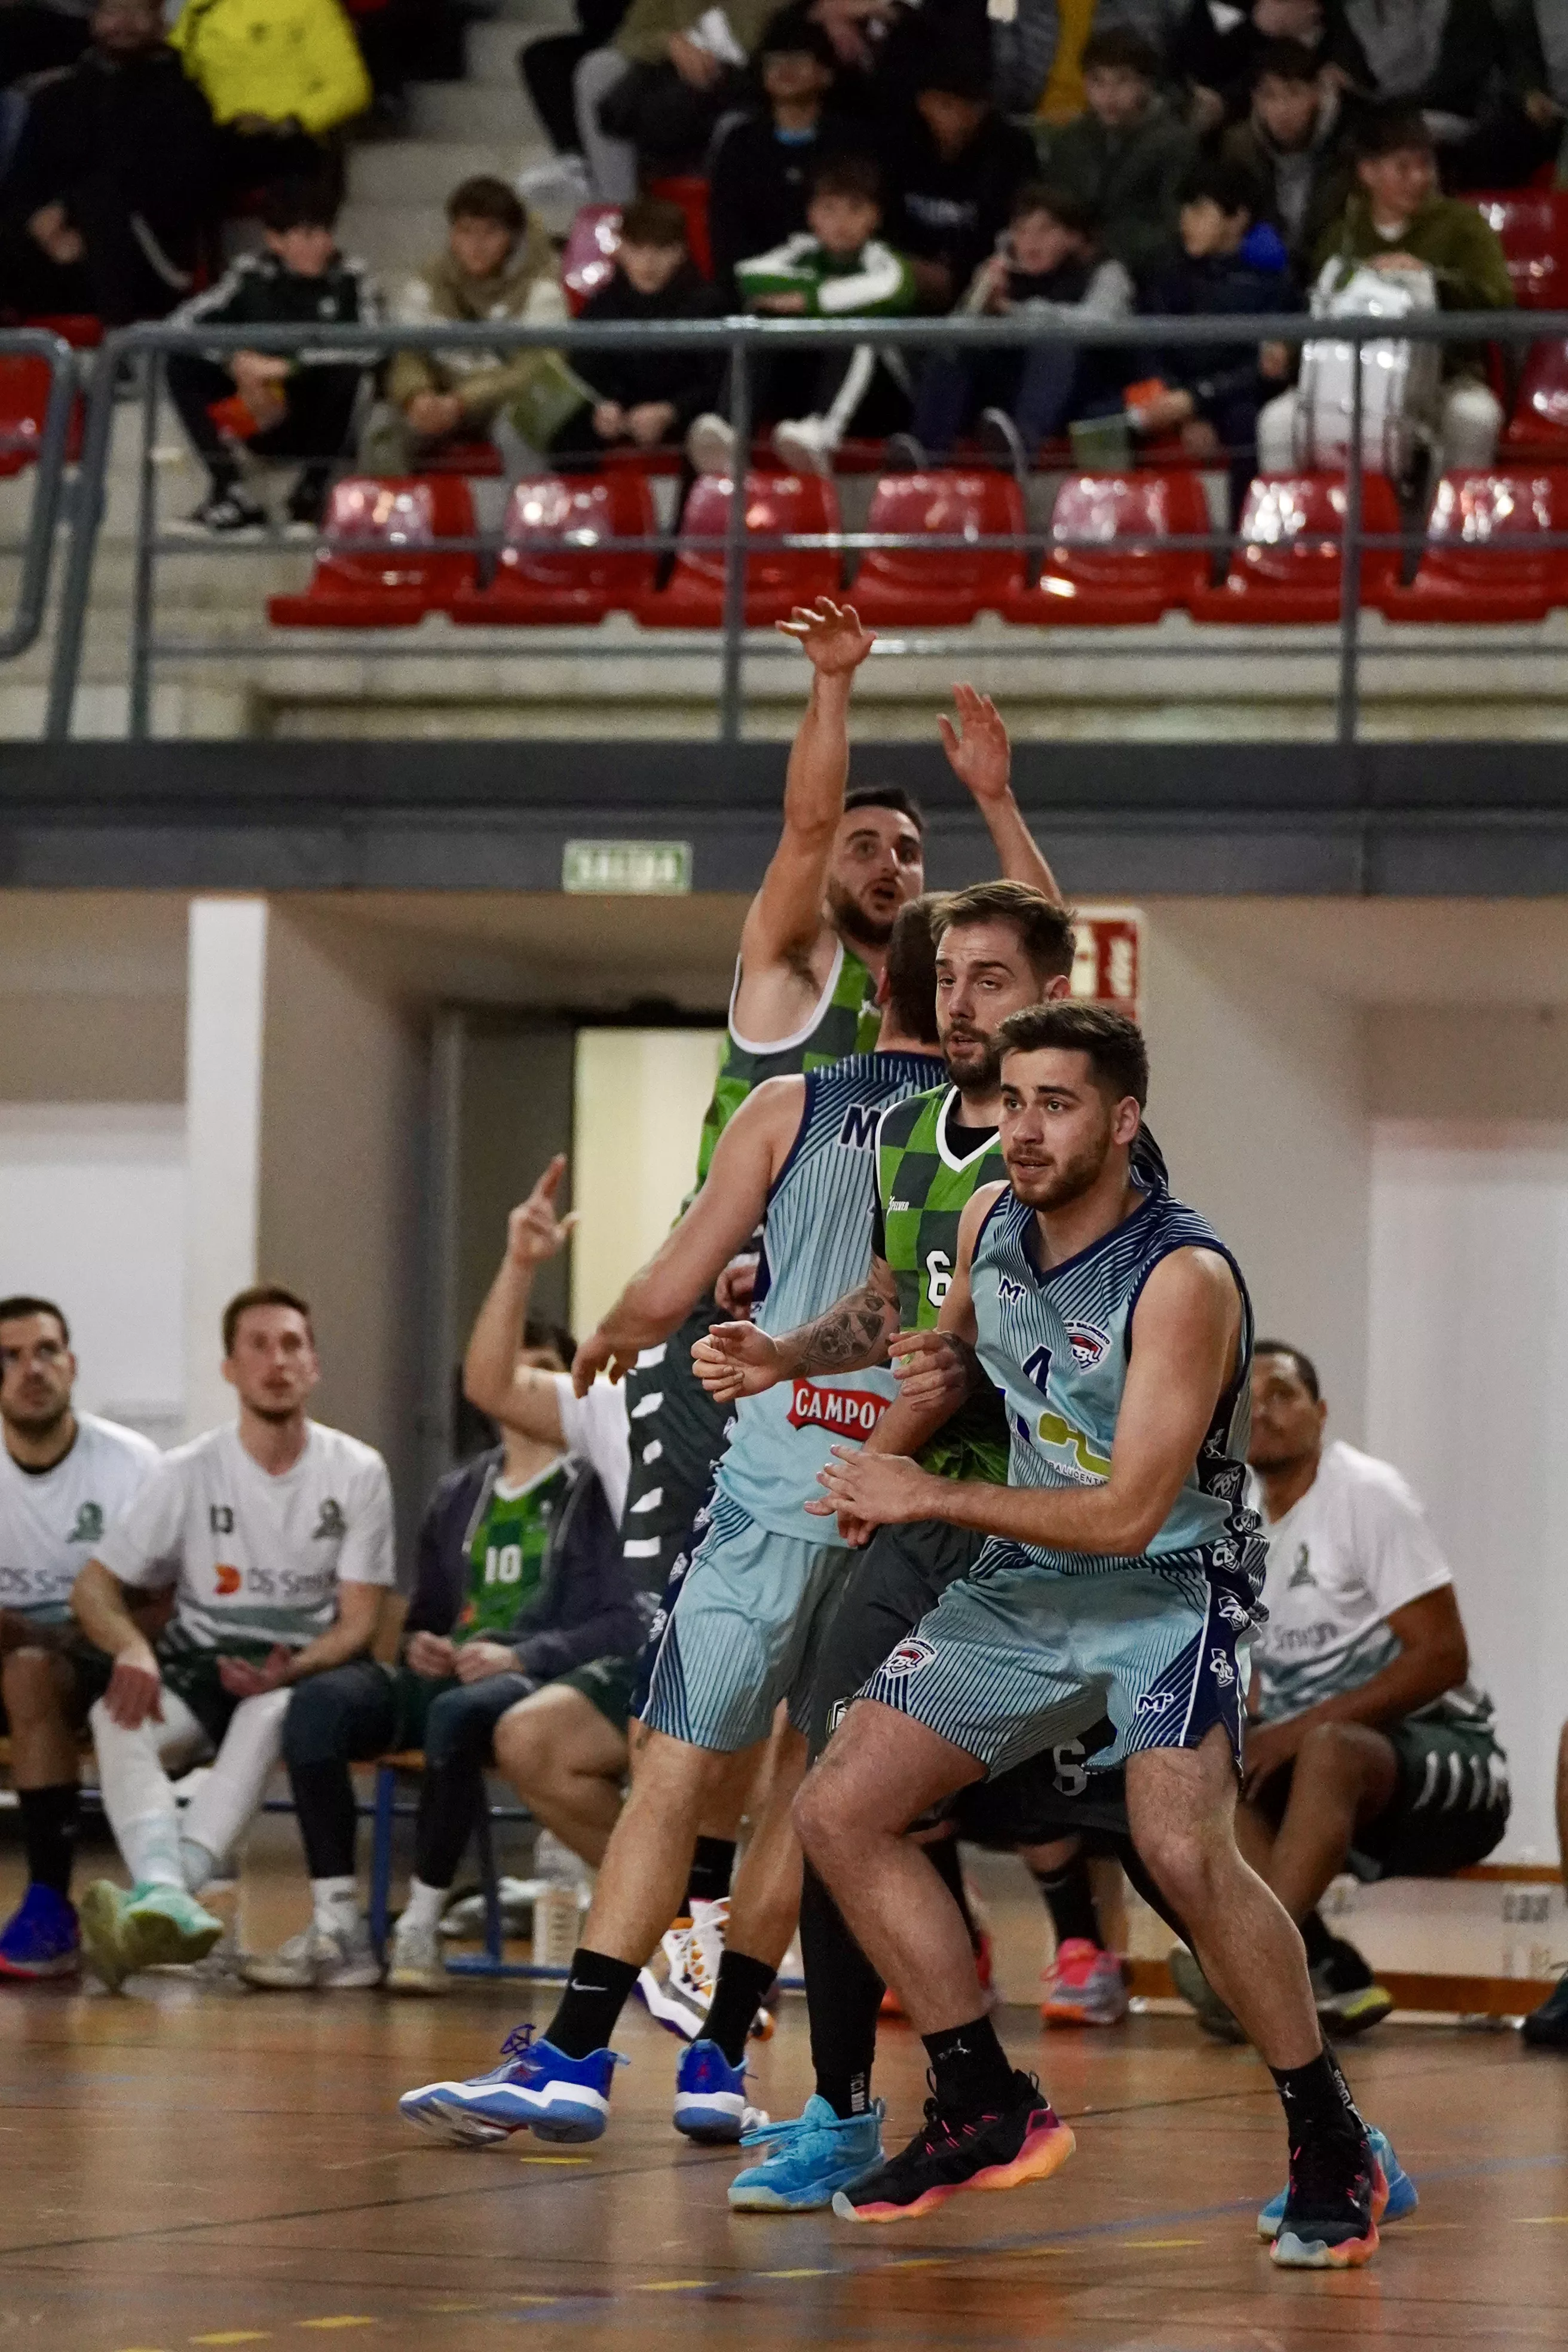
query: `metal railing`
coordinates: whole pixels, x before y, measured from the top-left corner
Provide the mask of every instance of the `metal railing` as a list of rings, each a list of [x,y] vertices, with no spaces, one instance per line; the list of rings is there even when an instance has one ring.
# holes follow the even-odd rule
[[[110,335],[100,351],[93,378],[60,601],[46,730],[54,740],[69,735],[105,498],[117,386],[139,370],[140,433],[128,655],[130,736],[150,733],[154,675],[159,661],[294,660],[345,650],[275,631],[249,639],[164,639],[157,634],[157,565],[165,555],[198,551],[190,539],[161,536],[156,509],[157,442],[170,356],[342,351],[346,362],[405,350],[581,351],[677,347],[714,352],[727,362],[727,406],[738,449],[751,447],[757,357],[867,343],[912,359],[933,349],[982,352],[1046,342],[1127,351],[1130,362],[1156,349],[1318,342],[1499,345],[1510,359],[1537,342],[1568,341],[1568,313],[1514,310],[1409,317],[1312,319],[1300,313],[1238,318],[1149,318],[1087,323],[959,318],[832,321],[745,318],[662,324],[470,325],[216,328],[144,324]],[[778,642],[745,642],[746,554],[829,547],[844,553],[903,547],[1019,551],[1027,559],[1058,549],[1104,544],[1037,527],[998,536],[930,537],[872,531],[761,534],[747,530],[745,499],[731,498],[722,538],[693,538],[672,526],[646,537],[598,540],[599,553],[683,547],[725,554],[722,624],[718,633],[720,737],[738,740],[744,712],[744,665],[789,650]],[[1337,630],[1335,739],[1343,745],[1357,740],[1363,666],[1372,654],[1427,655],[1447,662],[1468,652],[1536,652],[1533,638],[1368,646],[1361,628],[1362,555],[1421,548],[1424,527],[1378,533],[1364,529],[1364,363],[1352,371]],[[474,656],[474,641],[356,630],[353,660]],[[1236,529],[1186,536],[1116,539],[1117,551],[1194,550],[1226,555],[1244,543]],[[1055,634],[1017,630],[1015,641],[986,640],[985,657],[1038,657]],[[499,530],[437,541],[437,551],[496,556],[507,542]],[[277,552],[279,541],[207,544],[215,558]],[[1074,658],[1117,657],[1126,645],[1093,643],[1073,631]],[[1162,643],[1160,659],[1211,654],[1202,640]],[[384,540],[332,538],[333,553],[376,552]],[[1539,551],[1568,547],[1568,532],[1531,533],[1526,545]],[[627,642],[589,643],[571,652],[626,656]],[[712,646],[715,633],[685,630],[681,641],[698,650]],[[508,652],[525,650],[528,633],[517,631]],[[1194,463],[1216,471],[1226,461],[1218,455]],[[921,650],[901,636],[899,651]]]
[[[0,542],[0,556],[20,558],[15,603],[9,623],[0,633],[0,662],[25,653],[38,637],[45,620],[65,473],[71,412],[77,388],[77,352],[59,335],[39,329],[0,330],[0,361],[33,359],[41,362],[49,373],[43,422],[35,447],[24,452],[31,462],[31,494],[26,530],[21,540]],[[11,457],[16,451],[0,432],[0,455]]]

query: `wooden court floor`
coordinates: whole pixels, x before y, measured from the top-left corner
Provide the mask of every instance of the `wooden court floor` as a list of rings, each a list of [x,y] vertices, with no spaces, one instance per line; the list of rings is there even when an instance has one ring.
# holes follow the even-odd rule
[[[548,1997],[502,1986],[470,1987],[436,2004],[391,2003],[375,1995],[260,1996],[144,1977],[131,1998],[0,1989],[0,2342],[63,2352],[181,2352],[187,2346],[358,2344],[384,2352],[498,2352],[528,2329],[574,2347],[851,2346],[871,2352],[1038,2346],[1073,2352],[1324,2352],[1349,2343],[1466,2347],[1568,2344],[1568,2062],[1526,2053],[1513,2034],[1386,2027],[1351,2059],[1355,2086],[1422,2186],[1422,2206],[1365,2272],[1343,2276],[1279,2274],[1252,2233],[1253,2210],[1281,2179],[1281,2129],[1271,2085],[1249,2053],[1214,2047],[1179,2019],[1143,2017],[1111,2033],[1042,2035],[1032,2010],[1008,2009],[1003,2028],[1019,2063],[1040,2070],[1079,2136],[1079,2156],[1050,2185],[1002,2197],[963,2199],[924,2224],[872,2231],[824,2218],[730,2217],[723,2196],[734,2158],[679,2143],[668,2123],[676,2045],[637,2011],[619,2037],[634,2063],[618,2075],[611,2131],[592,2150],[555,2151],[527,2138],[490,2151],[449,2151],[416,2137],[393,2112],[397,2091],[438,2072],[479,2070],[519,2014],[548,2016]],[[776,2114],[795,2113],[808,2086],[803,2004],[789,2001],[776,2039],[757,2053],[755,2095]],[[920,2044],[900,2026],[886,2031],[879,2069],[898,2134],[913,2126],[922,2094]]]

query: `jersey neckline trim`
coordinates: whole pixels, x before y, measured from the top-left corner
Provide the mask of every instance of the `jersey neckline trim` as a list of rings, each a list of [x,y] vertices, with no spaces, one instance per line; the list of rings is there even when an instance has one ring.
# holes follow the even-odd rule
[[[1122,1236],[1154,1207],[1158,1196],[1152,1192],[1146,1192],[1137,1208],[1089,1244],[1044,1271],[1039,1268],[1035,1250],[1036,1213],[1014,1193],[1012,1197],[1026,1213],[1026,1221],[1020,1237],[1023,1255],[1038,1286],[1044,1288],[1069,1271],[1080,1266],[1110,1244]]]
[[[743,974],[742,961],[738,955],[729,1009],[728,1032],[732,1042],[741,1051],[757,1056],[785,1053],[805,1045],[818,1028],[831,1004],[842,972],[847,951],[843,940],[835,933],[836,948],[831,971],[809,1019],[802,1028],[787,1037],[763,1043],[747,1038],[739,1031],[735,1022],[735,1007]]]
[[[961,1091],[955,1085],[950,1085],[937,1113],[936,1138],[938,1156],[944,1166],[951,1171],[960,1173],[968,1171],[995,1146],[998,1133],[994,1129],[988,1140],[961,1160],[951,1150],[947,1141],[947,1127],[951,1110]]]

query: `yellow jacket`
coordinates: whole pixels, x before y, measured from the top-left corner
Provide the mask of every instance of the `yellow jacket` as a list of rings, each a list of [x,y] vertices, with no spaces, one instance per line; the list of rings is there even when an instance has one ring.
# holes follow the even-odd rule
[[[276,122],[293,117],[306,131],[318,136],[364,110],[371,101],[373,90],[349,19],[337,0],[190,0],[167,37],[184,58],[186,71],[202,89],[219,124],[250,114]]]

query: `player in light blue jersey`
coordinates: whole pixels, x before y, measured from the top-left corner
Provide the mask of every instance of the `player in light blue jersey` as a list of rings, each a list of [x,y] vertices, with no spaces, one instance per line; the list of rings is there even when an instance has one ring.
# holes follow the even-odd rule
[[[793,1727],[775,1765],[787,1795],[805,1768],[805,1711],[818,1637],[849,1552],[833,1525],[805,1510],[836,1440],[866,1435],[896,1393],[889,1373],[805,1379],[748,1402],[737,1417],[705,1528],[663,1630],[637,1738],[634,1786],[603,1859],[593,1906],[561,2005],[543,2042],[517,2041],[494,2076],[424,2085],[400,2103],[408,2118],[451,2138],[485,2141],[527,2126],[547,2138],[594,2139],[604,2130],[616,2054],[608,2046],[620,2010],[681,1900],[700,1822],[740,1757],[769,1735],[779,1701],[789,1700]],[[763,1234],[763,1323],[783,1330],[865,1280],[872,1249],[871,1156],[881,1111],[937,1080],[934,949],[926,902],[915,901],[897,920],[879,990],[881,1023],[877,1051],[761,1085],[725,1125],[702,1190],[673,1234],[579,1354],[574,1370],[580,1392],[602,1368],[616,1377],[678,1325],[759,1222]],[[738,2140],[747,2120],[743,2062],[747,2033],[793,1933],[799,1895],[799,1851],[790,1840],[783,1861],[736,1878],[720,1972],[700,2036],[681,2056],[674,2125],[694,2140]]]
[[[986,2015],[957,1908],[905,1830],[933,1803],[1108,1717],[1115,1737],[1089,1759],[1092,1769],[1124,1764],[1128,1816],[1140,1853],[1277,2080],[1287,2112],[1291,2170],[1273,2258],[1283,2265],[1349,2267],[1371,2257],[1388,2183],[1319,2026],[1300,1934],[1234,1840],[1246,1635],[1262,1580],[1263,1545],[1245,1493],[1252,1314],[1237,1263],[1205,1223],[1131,1164],[1147,1090],[1147,1055],[1135,1024],[1110,1010],[1058,1001],[1003,1024],[1001,1147],[1010,1182],[976,1194],[960,1226],[958,1262],[937,1333],[902,1336],[894,1345],[914,1363],[899,1406],[911,1447],[952,1410],[947,1360],[955,1344],[1004,1395],[1012,1431],[1007,1486],[933,1478],[906,1454],[839,1455],[823,1478],[845,1532],[937,1516],[991,1538],[976,1564],[871,1676],[796,1804],[804,1844],[875,1968],[898,1992],[931,2053],[935,2097],[912,2145],[834,2202],[845,2218],[888,2221],[921,2213],[960,2190],[1046,2179],[1071,2154],[1073,2140],[1034,2080],[1014,2072]]]

